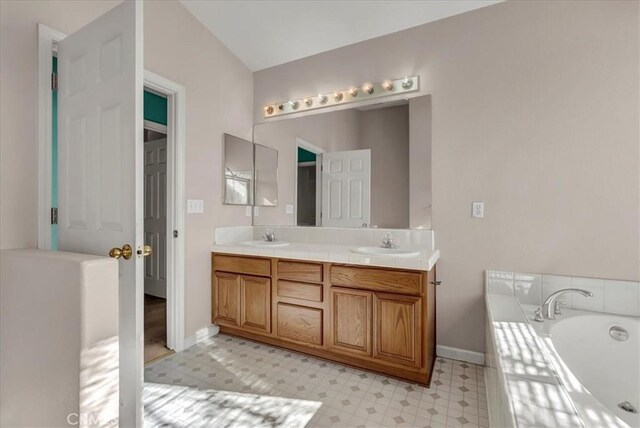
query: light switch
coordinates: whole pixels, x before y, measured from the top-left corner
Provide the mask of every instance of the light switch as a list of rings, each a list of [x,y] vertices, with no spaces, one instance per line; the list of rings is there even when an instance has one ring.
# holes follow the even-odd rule
[[[253,211],[254,217],[258,217],[259,215],[259,207],[257,206],[252,207],[255,209]]]
[[[484,202],[482,201],[476,201],[472,202],[472,217],[477,218],[483,218],[484,216]]]
[[[187,202],[187,213],[203,213],[204,211],[204,207],[203,200],[192,199],[188,199]]]
[[[251,217],[252,215],[252,211],[253,207],[251,206],[246,206],[245,216],[247,217]]]
[[[286,205],[286,214],[293,214],[294,212],[294,206],[292,205]]]

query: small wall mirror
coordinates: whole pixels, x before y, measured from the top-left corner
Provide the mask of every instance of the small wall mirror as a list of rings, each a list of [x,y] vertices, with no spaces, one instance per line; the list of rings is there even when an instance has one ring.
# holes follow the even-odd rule
[[[224,157],[224,178],[223,203],[227,205],[253,205],[254,186],[253,143],[249,141],[224,133],[223,149]]]
[[[266,146],[254,144],[255,156],[255,165],[254,169],[255,173],[255,206],[278,206],[278,151]]]

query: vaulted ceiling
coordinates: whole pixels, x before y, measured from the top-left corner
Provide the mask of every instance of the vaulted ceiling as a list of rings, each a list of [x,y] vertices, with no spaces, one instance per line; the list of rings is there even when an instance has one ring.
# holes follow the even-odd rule
[[[275,1],[225,1],[181,0],[182,4],[243,62],[249,69],[256,71],[358,42],[388,34],[497,3],[502,0],[460,0],[338,1]]]

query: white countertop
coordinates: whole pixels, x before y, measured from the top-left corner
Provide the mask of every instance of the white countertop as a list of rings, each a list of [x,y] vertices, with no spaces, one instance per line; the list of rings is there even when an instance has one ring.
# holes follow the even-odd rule
[[[350,250],[358,246],[355,245],[341,245],[291,242],[288,246],[272,248],[260,248],[240,243],[219,245],[212,245],[212,252],[221,253],[284,258],[288,259],[307,260],[370,266],[389,267],[427,271],[432,269],[439,258],[439,250],[422,250],[416,249],[420,254],[414,257],[398,257],[385,255],[375,256],[354,253]]]

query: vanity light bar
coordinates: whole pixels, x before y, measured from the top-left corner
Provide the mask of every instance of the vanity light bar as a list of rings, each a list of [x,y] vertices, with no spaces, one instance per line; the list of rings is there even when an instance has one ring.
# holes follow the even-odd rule
[[[264,117],[268,118],[306,111],[310,111],[318,109],[378,98],[386,97],[404,93],[414,92],[419,90],[419,76],[412,76],[403,78],[375,83],[367,83],[359,87],[353,87],[339,91],[324,93],[295,100],[291,100],[284,102],[265,105],[264,110]]]

